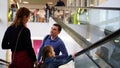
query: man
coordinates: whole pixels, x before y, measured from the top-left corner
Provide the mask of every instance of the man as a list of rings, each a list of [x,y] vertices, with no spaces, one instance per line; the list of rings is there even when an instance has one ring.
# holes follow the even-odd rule
[[[48,45],[52,45],[53,49],[54,47],[55,55],[59,55],[61,51],[62,55],[68,55],[68,53],[64,44],[64,43],[58,36],[62,29],[60,25],[58,24],[53,24],[52,29],[51,27],[50,35],[47,35],[44,39],[38,53],[38,62],[41,62],[40,58],[41,60],[41,55],[43,47],[47,46]]]
[[[65,6],[64,2],[61,0],[59,0],[55,6]]]

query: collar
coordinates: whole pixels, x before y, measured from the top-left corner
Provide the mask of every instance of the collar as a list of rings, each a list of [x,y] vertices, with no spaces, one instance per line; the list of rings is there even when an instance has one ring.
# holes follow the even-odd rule
[[[51,36],[49,36],[48,39],[52,41],[58,41],[57,40],[59,39],[58,35],[54,40],[51,39]]]

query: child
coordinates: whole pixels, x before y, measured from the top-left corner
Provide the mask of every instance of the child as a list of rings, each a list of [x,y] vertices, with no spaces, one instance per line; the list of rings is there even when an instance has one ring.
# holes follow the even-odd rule
[[[42,53],[42,58],[44,59],[42,59],[44,63],[45,67],[46,68],[57,68],[61,65],[65,64],[72,60],[74,56],[70,55],[70,56],[65,55],[55,56],[55,54],[54,50],[52,46],[46,46],[45,48],[44,46]]]

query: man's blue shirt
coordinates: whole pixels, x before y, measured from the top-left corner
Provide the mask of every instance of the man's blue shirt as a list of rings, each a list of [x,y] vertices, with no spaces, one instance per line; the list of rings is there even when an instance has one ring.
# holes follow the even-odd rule
[[[46,46],[51,45],[53,46],[55,53],[55,55],[59,55],[61,51],[62,54],[68,55],[68,53],[65,46],[63,41],[58,37],[57,37],[53,40],[51,40],[50,35],[47,35],[44,39],[40,48],[38,55],[38,62],[40,60],[41,54],[41,49]]]

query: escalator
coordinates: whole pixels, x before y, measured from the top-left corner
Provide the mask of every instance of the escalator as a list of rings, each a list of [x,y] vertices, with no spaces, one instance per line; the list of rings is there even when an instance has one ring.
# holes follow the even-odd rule
[[[115,8],[97,7],[88,7],[83,9],[87,10],[82,14],[80,14],[78,18],[80,18],[80,24],[69,23],[69,20],[65,21],[67,17],[68,18],[71,17],[71,13],[77,12],[76,8],[77,10],[78,8],[76,7],[71,7],[64,9],[68,11],[69,13],[70,14],[64,16],[68,16],[63,20],[62,20],[59,18],[54,18],[55,21],[60,24],[67,33],[84,49],[79,53],[81,54],[81,52],[84,53],[84,54],[80,55],[75,58],[75,68],[119,68],[120,62],[120,56],[119,58],[120,50],[120,31],[120,19],[119,21],[120,15],[119,15],[120,13],[119,8]],[[117,33],[110,37],[108,36],[117,31],[119,33]],[[114,36],[118,36],[116,37],[114,39]],[[94,47],[92,50],[91,47]],[[90,50],[89,52],[89,48],[90,46]],[[68,10],[69,8],[70,12]],[[94,46],[95,44],[95,48]]]

